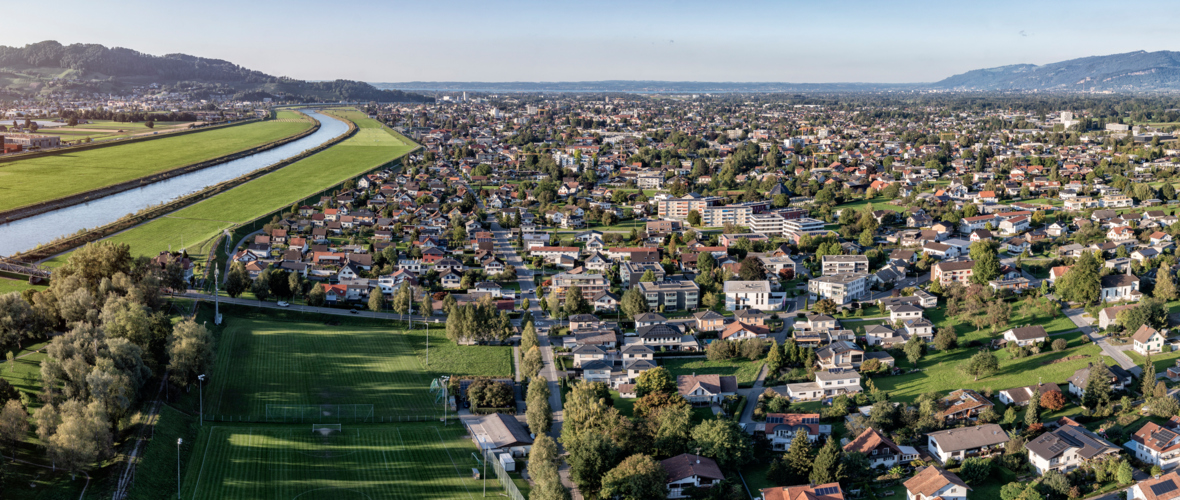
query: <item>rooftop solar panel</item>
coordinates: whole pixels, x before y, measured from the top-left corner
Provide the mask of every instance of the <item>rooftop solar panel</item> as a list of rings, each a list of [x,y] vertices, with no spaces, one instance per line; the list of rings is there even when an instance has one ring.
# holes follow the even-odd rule
[[[1150,487],[1153,493],[1157,496],[1162,495],[1168,493],[1177,489],[1177,485],[1171,480],[1163,482],[1153,485]]]

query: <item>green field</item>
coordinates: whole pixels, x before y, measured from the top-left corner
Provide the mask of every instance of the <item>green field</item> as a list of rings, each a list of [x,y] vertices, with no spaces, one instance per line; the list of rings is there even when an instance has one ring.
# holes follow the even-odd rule
[[[195,443],[184,478],[181,498],[196,500],[207,499],[261,500],[414,498],[419,499],[473,499],[481,496],[481,483],[471,478],[471,469],[477,465],[473,455],[478,450],[465,435],[466,431],[462,425],[408,424],[377,426],[345,426],[339,434],[325,436],[312,433],[310,425],[262,427],[207,425]],[[498,495],[501,490],[493,475],[488,486]]]
[[[328,109],[329,114],[339,114],[357,123],[363,132],[321,152],[205,200],[140,225],[111,237],[111,241],[130,244],[134,255],[154,255],[169,248],[209,251],[201,245],[209,242],[223,230],[279,210],[334,185],[367,172],[406,154],[415,147],[412,142],[389,130],[358,112],[344,113]],[[58,256],[50,264],[64,262],[64,258]],[[363,129],[377,129],[367,132]]]
[[[743,358],[721,361],[710,361],[703,358],[691,359],[661,358],[658,363],[666,368],[672,376],[709,374],[732,375],[736,376],[738,383],[747,385],[753,383],[757,378],[764,361],[749,361]]]
[[[9,278],[0,277],[0,294],[3,294],[15,291],[19,292],[31,288],[38,290],[43,290],[48,288],[47,286],[37,285],[30,285],[26,280],[7,279]]]
[[[863,210],[866,205],[872,202],[874,210],[888,210],[896,212],[902,212],[906,208],[888,203],[893,200],[880,196],[869,200],[860,199],[839,205],[833,206],[833,214],[837,210],[848,209],[852,209],[856,211]]]
[[[430,382],[440,375],[472,375],[509,376],[512,372],[511,350],[507,347],[477,346],[458,346],[446,339],[443,329],[431,330],[430,366],[425,365],[425,332],[420,329],[408,332],[389,321],[312,314],[304,318],[292,312],[273,313],[246,307],[222,308],[225,320],[219,332],[217,364],[205,389],[205,410],[210,420],[245,418],[260,420],[267,416],[267,405],[373,404],[373,416],[378,419],[438,416],[442,412],[429,391]]]
[[[147,135],[153,133],[159,133],[172,132],[189,128],[190,122],[155,122],[153,128],[148,128],[145,122],[118,122],[106,120],[99,120],[75,126],[61,125],[63,126],[40,128],[36,133],[44,135],[55,135],[61,137],[63,142],[79,141],[88,138],[93,141],[129,137],[137,135]]]
[[[299,133],[314,125],[310,120],[278,120],[254,123],[197,133],[82,151],[65,153],[0,163],[0,210],[6,210],[55,199],[131,180],[247,149]]]

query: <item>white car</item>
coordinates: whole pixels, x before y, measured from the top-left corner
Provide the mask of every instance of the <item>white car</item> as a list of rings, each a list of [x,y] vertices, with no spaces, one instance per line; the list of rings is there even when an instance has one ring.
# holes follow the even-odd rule
[[[287,302],[284,301],[280,301],[276,304],[280,307],[288,307],[290,304]]]

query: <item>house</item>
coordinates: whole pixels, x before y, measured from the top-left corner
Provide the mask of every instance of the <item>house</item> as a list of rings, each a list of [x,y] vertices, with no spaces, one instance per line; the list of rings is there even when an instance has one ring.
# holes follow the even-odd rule
[[[1072,421],[1064,418],[1060,421],[1064,424],[1052,431],[1047,432],[1030,441],[1025,445],[1030,462],[1039,474],[1044,474],[1051,469],[1065,473],[1077,468],[1090,460],[1119,454],[1120,448]]]
[[[840,484],[836,482],[819,485],[783,486],[768,488],[760,490],[761,496],[761,500],[846,500]]]
[[[1003,332],[1003,339],[1009,342],[1014,342],[1021,346],[1028,346],[1041,343],[1046,341],[1048,336],[1044,328],[1038,325],[1015,328]]]
[[[1139,304],[1125,304],[1127,305],[1113,306],[1102,309],[1099,315],[1099,327],[1105,329],[1111,325],[1118,323],[1117,318],[1118,313],[1135,307]]]
[[[1134,344],[1134,350],[1139,354],[1144,355],[1161,352],[1165,339],[1164,335],[1144,323],[1135,333],[1132,337]]]
[[[453,289],[458,288],[461,286],[462,277],[454,271],[448,270],[439,276],[439,282],[445,288]]]
[[[1101,291],[1100,296],[1102,300],[1107,302],[1124,301],[1136,301],[1143,297],[1139,290],[1140,278],[1130,274],[1111,274],[1101,277]]]
[[[1007,434],[999,424],[986,424],[970,427],[964,427],[927,433],[928,449],[940,462],[944,463],[953,458],[960,462],[964,459],[973,456],[984,456],[989,455],[1002,449],[1009,439]]]
[[[903,483],[907,491],[906,500],[966,500],[968,493],[972,488],[967,485],[957,475],[935,466],[927,466],[916,471],[915,475]]]
[[[726,479],[714,459],[698,455],[682,454],[660,461],[667,476],[668,499],[687,498],[686,488],[708,488]]]
[[[1140,481],[1127,490],[1127,498],[1133,500],[1175,500],[1180,494],[1180,474],[1174,471],[1167,474],[1154,478],[1150,478]]]
[[[595,312],[606,311],[612,311],[616,310],[619,304],[619,299],[620,298],[609,292],[603,291],[597,294],[590,300]]]
[[[695,406],[717,405],[726,396],[735,395],[738,387],[735,375],[725,376],[713,374],[704,374],[702,375],[681,375],[677,377],[677,388],[679,394]]]
[[[1068,388],[1070,393],[1079,397],[1083,397],[1092,370],[1097,368],[1090,362],[1087,367],[1079,368],[1068,380],[1069,385]],[[1132,381],[1132,375],[1120,367],[1115,365],[1105,367],[1110,375],[1110,382],[1112,391],[1117,391],[1124,390]]]
[[[1051,268],[1050,273],[1048,280],[1050,284],[1054,284],[1058,280],[1063,277],[1070,268],[1069,266],[1056,266]]]
[[[1043,395],[1048,392],[1061,392],[1060,387],[1053,383],[1044,383],[1044,384],[1021,387],[1002,390],[998,393],[999,400],[1006,405],[1010,405],[1023,406],[1029,403],[1034,394],[1039,394]]]
[[[825,298],[833,300],[837,304],[846,304],[855,300],[859,300],[867,294],[869,289],[869,274],[838,274],[809,279],[808,284],[808,290],[814,301]],[[730,283],[735,283],[729,280],[726,284],[727,288]]]
[[[856,344],[848,341],[837,341],[829,344],[816,351],[816,354],[820,367],[826,369],[852,369],[860,366],[863,361],[864,354],[864,350],[859,348]]]
[[[698,332],[712,332],[719,331],[724,328],[725,317],[712,310],[695,313],[693,317],[696,322],[695,327]]]
[[[994,407],[994,403],[974,390],[966,389],[959,389],[950,393],[941,399],[940,403],[943,408],[942,417],[949,421],[969,420],[974,421],[983,410]]]
[[[667,318],[660,314],[651,312],[638,314],[634,319],[636,328],[641,328],[654,325],[661,325],[667,323]]]
[[[1143,462],[1159,466],[1166,471],[1174,469],[1180,464],[1180,417],[1174,416],[1162,425],[1154,422],[1148,422],[1132,435],[1131,441],[1125,444],[1126,448],[1132,451],[1135,457]]]
[[[922,318],[923,312],[922,308],[906,304],[901,304],[899,305],[889,306],[888,309],[890,313],[890,321],[894,323],[901,321],[902,322],[912,319]]]
[[[903,447],[898,445],[883,434],[872,428],[868,428],[855,438],[843,446],[844,453],[857,452],[862,453],[868,461],[870,467],[883,467],[887,469],[899,464],[908,463],[919,458],[917,450],[908,446]]]
[[[931,281],[938,281],[941,285],[946,286],[953,282],[958,282],[964,285],[968,284],[969,280],[973,273],[974,261],[966,260],[965,261],[941,262],[934,266],[931,276]]]
[[[817,413],[796,414],[768,413],[764,424],[760,424],[767,438],[775,451],[783,451],[787,450],[795,436],[800,432],[804,433],[812,443],[817,442],[821,436],[831,436],[832,426],[820,423],[821,415]]]
[[[735,321],[727,326],[720,334],[720,339],[731,340],[738,340],[754,338],[759,338],[766,339],[770,331],[765,327],[754,325],[748,325],[739,321]]]

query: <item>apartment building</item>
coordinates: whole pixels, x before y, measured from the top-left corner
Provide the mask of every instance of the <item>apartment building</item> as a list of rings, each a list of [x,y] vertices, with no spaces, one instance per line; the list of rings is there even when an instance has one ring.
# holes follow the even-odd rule
[[[826,298],[830,299],[839,304],[846,304],[866,296],[868,291],[868,274],[846,273],[819,277],[809,280],[808,285],[809,292],[815,300]]]
[[[697,309],[699,302],[699,286],[690,280],[663,280],[655,282],[641,282],[636,284],[646,298],[650,309],[657,310],[662,305],[665,311]]]
[[[704,197],[695,193],[691,193],[681,198],[673,198],[662,200],[657,203],[657,214],[661,219],[687,220],[689,213],[694,210],[702,214],[703,217],[705,209],[718,203],[723,199],[719,197]]]
[[[863,255],[824,255],[822,261],[822,276],[850,273],[868,273],[869,269],[869,261],[867,256]]]
[[[753,214],[749,216],[749,226],[751,231],[768,236],[782,236],[785,230],[785,220],[779,215],[775,213],[766,213],[764,214]]]
[[[553,287],[557,292],[559,297],[564,299],[566,290],[575,286],[579,287],[584,298],[591,301],[598,293],[609,291],[609,282],[603,275],[597,274],[582,274],[560,273],[553,276]]]
[[[648,271],[652,272],[656,281],[662,281],[665,277],[665,271],[663,267],[657,263],[645,262],[624,261],[619,268],[620,277],[624,288],[628,289],[636,285],[644,274]]]
[[[966,260],[965,261],[941,262],[935,265],[932,271],[931,281],[937,281],[944,286],[956,281],[962,284],[966,285],[973,274],[974,261]]]
[[[741,309],[778,310],[782,308],[784,295],[780,293],[772,293],[769,281],[740,281],[732,280],[724,282],[724,292],[726,296],[726,310],[732,311]]]

